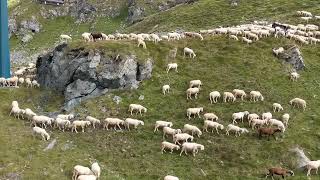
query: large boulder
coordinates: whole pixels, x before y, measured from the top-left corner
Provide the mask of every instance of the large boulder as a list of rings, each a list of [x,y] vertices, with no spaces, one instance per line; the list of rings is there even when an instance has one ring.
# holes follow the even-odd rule
[[[298,47],[296,46],[290,46],[292,47],[287,47],[284,52],[279,54],[278,57],[288,63],[292,65],[294,69],[298,70],[302,70],[305,66],[305,64],[301,53]]]

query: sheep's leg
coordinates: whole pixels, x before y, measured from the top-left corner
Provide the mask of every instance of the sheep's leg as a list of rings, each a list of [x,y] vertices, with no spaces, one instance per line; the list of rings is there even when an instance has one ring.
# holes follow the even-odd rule
[[[310,176],[311,169],[309,168],[308,167],[307,176]]]
[[[84,132],[84,126],[82,126],[82,132]]]
[[[156,126],[155,125],[154,132],[156,132],[158,127]]]
[[[180,153],[180,157],[184,151],[183,147]]]
[[[118,126],[120,130],[122,130],[119,124],[116,125]]]
[[[219,134],[218,128],[216,126],[215,130],[216,129],[217,134]]]
[[[200,118],[200,113],[198,111],[197,116],[198,114],[198,118]]]
[[[173,149],[172,148],[170,153],[172,154],[173,153]]]

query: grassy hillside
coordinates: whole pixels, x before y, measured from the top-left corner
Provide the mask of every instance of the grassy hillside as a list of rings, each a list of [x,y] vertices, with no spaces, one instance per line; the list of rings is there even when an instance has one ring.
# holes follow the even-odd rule
[[[311,159],[319,159],[319,133],[320,127],[317,121],[320,114],[318,110],[319,104],[319,82],[317,74],[320,69],[318,46],[302,46],[301,50],[308,68],[301,72],[301,79],[297,82],[289,82],[286,71],[287,66],[280,63],[271,53],[271,48],[294,43],[283,39],[278,40],[266,39],[248,46],[240,42],[231,41],[224,37],[212,37],[203,41],[193,40],[186,40],[172,43],[162,42],[157,46],[149,42],[147,52],[156,61],[152,79],[143,82],[137,91],[116,91],[101,97],[84,102],[74,111],[83,117],[90,115],[103,119],[107,117],[117,117],[122,118],[131,117],[127,111],[128,105],[132,103],[138,103],[148,107],[148,112],[142,116],[132,116],[145,121],[145,126],[134,131],[107,131],[90,129],[85,133],[60,132],[56,130],[49,130],[52,137],[57,139],[57,145],[47,153],[42,150],[49,144],[31,136],[29,123],[8,116],[9,107],[12,100],[18,100],[23,108],[30,107],[35,109],[39,106],[46,111],[57,111],[62,99],[53,93],[49,93],[44,90],[30,90],[25,88],[13,90],[0,90],[1,108],[0,117],[3,121],[0,127],[1,149],[2,154],[0,175],[10,172],[22,172],[24,179],[70,179],[72,168],[75,164],[89,165],[91,160],[97,159],[103,167],[102,179],[117,179],[142,180],[160,179],[167,174],[178,175],[182,180],[215,179],[261,179],[269,166],[280,166],[294,169],[294,157],[288,150],[298,145],[305,149]],[[185,114],[187,108],[203,106],[205,112],[214,112],[219,116],[222,124],[226,125],[230,123],[232,113],[246,110],[257,113],[272,111],[272,105],[275,101],[282,104],[291,117],[289,127],[283,136],[278,136],[277,140],[258,139],[255,131],[250,130],[249,134],[238,137],[206,133],[200,138],[195,138],[195,142],[205,144],[205,150],[200,152],[196,157],[186,156],[179,157],[179,152],[160,154],[160,145],[162,138],[161,132],[153,133],[153,125],[156,120],[163,120],[172,121],[175,128],[181,128],[187,123],[202,127],[203,120],[198,118],[188,121]],[[243,102],[209,104],[208,93],[214,90],[222,91],[231,91],[235,88],[244,89],[245,91],[258,90],[262,92],[265,98],[264,102],[251,103],[247,100]],[[201,79],[204,85],[197,100],[186,100],[185,92],[191,79]],[[166,57],[168,50],[178,46],[179,54],[176,61],[179,65],[179,72],[165,73],[165,66],[169,61]],[[301,97],[307,101],[308,106],[305,112],[290,107],[288,101],[295,97]],[[197,58],[193,60],[183,58],[181,54],[184,46],[192,47],[197,54]],[[86,47],[104,47],[105,51],[110,47],[118,46],[113,43],[107,42],[97,45],[90,44]],[[161,87],[165,84],[170,84],[172,90],[167,96],[161,95]],[[122,97],[123,101],[117,106],[112,100],[115,94]],[[296,170],[296,176],[290,179],[305,179],[305,173]],[[138,100],[139,95],[145,95],[145,100]],[[274,117],[279,118],[283,113],[274,113]],[[248,127],[247,122],[239,126]],[[135,44],[131,44],[134,52]],[[205,172],[206,176],[202,174],[201,169]],[[316,175],[311,179],[317,179]],[[71,146],[69,150],[65,148]]]

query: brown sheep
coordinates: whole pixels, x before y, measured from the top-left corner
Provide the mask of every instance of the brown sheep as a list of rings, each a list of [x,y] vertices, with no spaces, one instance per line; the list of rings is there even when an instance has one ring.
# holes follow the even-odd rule
[[[277,175],[282,176],[282,179],[285,179],[285,177],[288,173],[290,176],[294,176],[294,172],[290,170],[285,169],[276,167],[277,168],[271,168],[269,169],[269,173],[267,174],[265,178],[268,178],[266,177],[271,176],[273,180],[273,175]]]
[[[277,138],[273,135],[277,132],[281,132],[281,129],[277,128],[259,128],[258,131],[259,139],[261,139],[262,135],[266,135],[268,136],[268,140],[270,140],[270,136],[272,136],[276,139]]]

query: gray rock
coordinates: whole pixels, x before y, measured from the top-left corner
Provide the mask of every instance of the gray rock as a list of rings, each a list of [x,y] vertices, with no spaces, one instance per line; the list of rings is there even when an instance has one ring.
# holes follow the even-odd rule
[[[17,32],[18,28],[17,24],[15,19],[13,17],[12,19],[10,18],[8,22],[9,34],[9,38],[13,35],[11,34],[15,34]]]
[[[40,32],[40,31],[42,27],[41,25],[33,15],[31,19],[32,20],[25,20],[20,23],[20,31],[23,31],[23,29],[33,31],[31,32],[36,33]]]
[[[180,4],[186,4],[184,3],[190,4],[195,2],[199,0],[166,0],[168,1],[161,3],[163,4],[160,4],[158,8],[159,8],[160,11],[165,11],[176,6]]]
[[[144,95],[140,95],[138,99],[140,100],[144,100]]]
[[[297,46],[293,46],[289,48],[284,51],[286,52],[279,54],[278,58],[285,60],[285,62],[286,62],[292,65],[295,70],[303,70],[301,69],[305,68],[305,64],[301,53],[298,47]]]
[[[46,148],[43,150],[46,151],[51,150],[55,145],[57,141],[55,138],[54,140],[50,142]]]
[[[150,79],[152,75],[153,65],[153,61],[150,59],[149,59],[143,64],[139,64],[138,66],[138,70],[137,79],[140,81],[144,79]]]
[[[21,180],[22,178],[20,174],[16,173],[9,173],[5,175],[4,178],[6,180]]]
[[[114,96],[113,101],[117,104],[119,104],[122,100],[122,98],[118,96]]]
[[[70,0],[69,3],[69,8],[70,6],[69,12],[71,16],[77,18],[77,22],[85,22],[91,19],[93,14],[93,13],[97,11],[96,7],[95,7],[91,4],[90,4],[85,0]]]
[[[96,84],[91,82],[85,81],[83,81],[79,79],[77,79],[72,83],[68,85],[66,89],[64,95],[65,93],[65,99],[68,101],[73,99],[80,98],[87,95],[92,93],[96,88]]]
[[[22,37],[21,41],[24,43],[27,43],[31,41],[33,38],[34,37],[30,34],[26,34]]]
[[[304,167],[310,160],[305,154],[303,150],[298,147],[294,147],[296,148],[291,149],[291,153],[292,152],[296,153],[297,159],[297,168],[300,169],[304,168]]]
[[[139,7],[135,5],[131,6],[129,6],[128,11],[128,15],[127,20],[129,24],[132,24],[140,21],[143,20],[143,19],[145,15],[145,12],[144,14],[145,9],[143,7]]]

